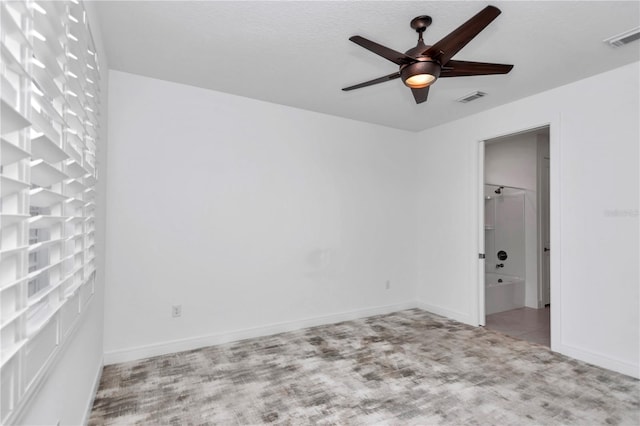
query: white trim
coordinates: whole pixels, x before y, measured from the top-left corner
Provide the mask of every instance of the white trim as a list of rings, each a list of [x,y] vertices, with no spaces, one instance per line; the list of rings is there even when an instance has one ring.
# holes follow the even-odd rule
[[[545,304],[543,299],[544,289],[544,249],[546,241],[546,235],[544,232],[544,215],[543,208],[548,208],[550,195],[549,191],[545,191],[543,187],[543,173],[545,172],[544,163],[544,156],[541,147],[540,140],[536,139],[536,186],[537,190],[536,195],[536,216],[537,256],[537,263],[536,267],[537,271],[537,309],[544,308]],[[547,180],[550,184],[550,175]],[[546,224],[547,228],[550,226]]]
[[[232,342],[250,338],[265,336],[317,326],[335,323],[416,308],[470,325],[477,326],[475,317],[469,314],[430,304],[417,300],[391,305],[381,306],[286,322],[272,324],[264,326],[170,341],[120,350],[106,352],[102,365],[107,365],[130,361],[204,347]],[[563,343],[557,345],[554,350],[567,356],[636,378],[640,378],[640,371],[637,365],[624,361],[611,358],[606,355]],[[102,370],[102,366],[96,375],[93,394],[87,407],[84,424],[86,424],[100,380]]]
[[[561,234],[562,214],[561,191],[562,179],[561,166],[562,162],[561,137],[561,127],[562,117],[559,113],[549,124],[549,148],[550,152],[549,175],[549,220],[550,244],[551,249],[550,258],[550,350],[561,352],[562,334],[561,336],[562,322],[561,279]]]
[[[450,309],[426,303],[427,302],[418,301],[416,304],[418,308],[434,314],[438,315],[461,322],[467,324],[474,326],[478,326],[475,318],[470,314],[452,310]]]
[[[561,114],[553,114],[550,119],[536,125],[504,131],[498,134],[479,139],[477,143],[492,139],[525,133],[547,127],[549,128],[550,170],[549,182],[550,188],[549,194],[550,222],[550,244],[553,249],[550,254],[550,275],[551,323],[550,328],[551,350],[561,352],[556,347],[561,347],[561,302],[560,298],[561,288],[560,254],[561,248],[560,230],[561,218],[561,172],[560,168],[561,160]],[[479,299],[478,303],[484,303],[484,290],[479,288],[484,285],[484,278],[476,276],[476,294]],[[484,179],[484,173],[481,177],[478,172],[475,176],[476,200],[483,197],[480,189]],[[485,226],[480,222],[480,212],[476,213],[476,223],[479,228]],[[478,237],[475,244],[479,246]],[[478,156],[481,150],[477,149]],[[480,164],[480,158],[477,163]]]
[[[477,277],[479,285],[475,286],[477,303],[476,310],[477,325],[484,326],[486,325],[485,299],[486,287],[485,279],[486,265],[486,251],[485,230],[484,226],[485,222],[485,203],[484,192],[485,182],[484,184],[485,169],[484,165],[485,159],[485,142],[480,140],[478,144],[477,161],[477,173],[478,177],[477,190],[480,196],[476,198],[478,202],[477,205],[477,248],[478,253],[484,253],[485,257],[484,259],[477,258]]]
[[[104,356],[100,358],[99,367],[97,370],[97,373],[94,379],[94,385],[93,383],[91,394],[89,395],[89,399],[87,404],[85,413],[82,421],[82,425],[87,425],[90,418],[95,398],[97,394],[99,388],[100,380],[102,375],[104,363]]]
[[[172,353],[196,349],[203,347],[227,343],[245,339],[265,336],[312,327],[384,314],[419,307],[415,301],[408,301],[402,303],[375,307],[292,321],[271,324],[263,326],[180,339],[153,344],[105,352],[104,364],[107,365],[125,362]]]
[[[77,333],[93,306],[93,296],[87,302],[86,308],[81,311],[75,318],[67,333],[57,345],[45,363],[29,384],[16,405],[4,421],[7,424],[19,424],[18,420],[25,416],[25,411],[29,408],[34,399],[48,379],[54,370],[57,364],[63,357],[64,353],[73,343]],[[59,318],[53,317],[48,321],[58,321],[55,327],[60,327]]]
[[[635,378],[640,379],[640,365],[613,358],[604,354],[569,344],[563,343],[557,348],[557,351],[569,357],[595,365],[599,367],[618,372]]]

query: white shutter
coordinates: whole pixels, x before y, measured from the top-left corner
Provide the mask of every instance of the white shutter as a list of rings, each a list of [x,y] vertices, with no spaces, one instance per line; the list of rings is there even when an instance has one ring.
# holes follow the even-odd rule
[[[1,1],[1,46],[0,81],[1,85],[0,148],[0,423],[10,422],[36,384],[45,374],[78,322],[81,314],[91,307],[91,297],[95,289],[95,185],[97,181],[96,149],[99,145],[100,77],[99,64],[83,5],[76,1],[24,1]]]

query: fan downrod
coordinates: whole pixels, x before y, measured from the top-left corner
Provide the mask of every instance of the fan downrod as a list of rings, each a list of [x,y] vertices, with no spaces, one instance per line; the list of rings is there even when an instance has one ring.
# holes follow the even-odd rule
[[[412,19],[410,25],[412,29],[413,29],[420,34],[425,31],[428,26],[432,23],[432,18],[429,16],[425,15],[421,15]]]

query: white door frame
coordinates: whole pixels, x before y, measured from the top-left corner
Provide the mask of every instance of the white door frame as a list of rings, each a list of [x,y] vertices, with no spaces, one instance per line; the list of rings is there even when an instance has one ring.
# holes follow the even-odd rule
[[[560,166],[561,162],[560,135],[560,116],[558,115],[551,120],[522,128],[513,129],[478,139],[477,158],[477,174],[474,184],[477,210],[476,215],[477,243],[477,253],[484,253],[484,157],[485,141],[501,137],[530,132],[537,129],[549,127],[550,161],[549,192],[550,224],[550,245],[554,248],[550,253],[550,264],[551,334],[551,349],[560,348],[562,343],[561,334],[561,272],[561,249],[560,232],[561,214],[560,210],[561,194],[561,173]],[[477,299],[476,309],[477,315],[476,321],[478,325],[485,325],[485,259],[478,258],[476,295]]]
[[[547,303],[550,303],[550,295],[546,285],[547,278],[549,273],[547,259],[550,261],[550,255],[545,250],[550,247],[549,232],[549,219],[548,215],[549,201],[549,171],[550,173],[549,163],[550,157],[546,157],[538,145],[537,160],[537,185],[538,189],[537,198],[538,220],[537,219],[538,253],[538,308],[544,308]]]
[[[484,177],[485,141],[481,140],[478,144],[478,166],[479,175],[477,181],[477,190],[480,195],[478,198],[478,214],[479,218],[478,235],[478,279],[479,283],[478,290],[478,324],[482,326],[486,325],[485,302],[485,292],[486,288],[485,283],[486,258],[485,247],[485,231],[484,227],[485,221]]]

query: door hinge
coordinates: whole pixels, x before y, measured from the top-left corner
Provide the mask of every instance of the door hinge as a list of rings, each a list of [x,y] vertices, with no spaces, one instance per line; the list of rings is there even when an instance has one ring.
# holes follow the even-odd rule
[[[478,256],[479,259],[485,259],[485,254],[483,253],[479,253]]]

